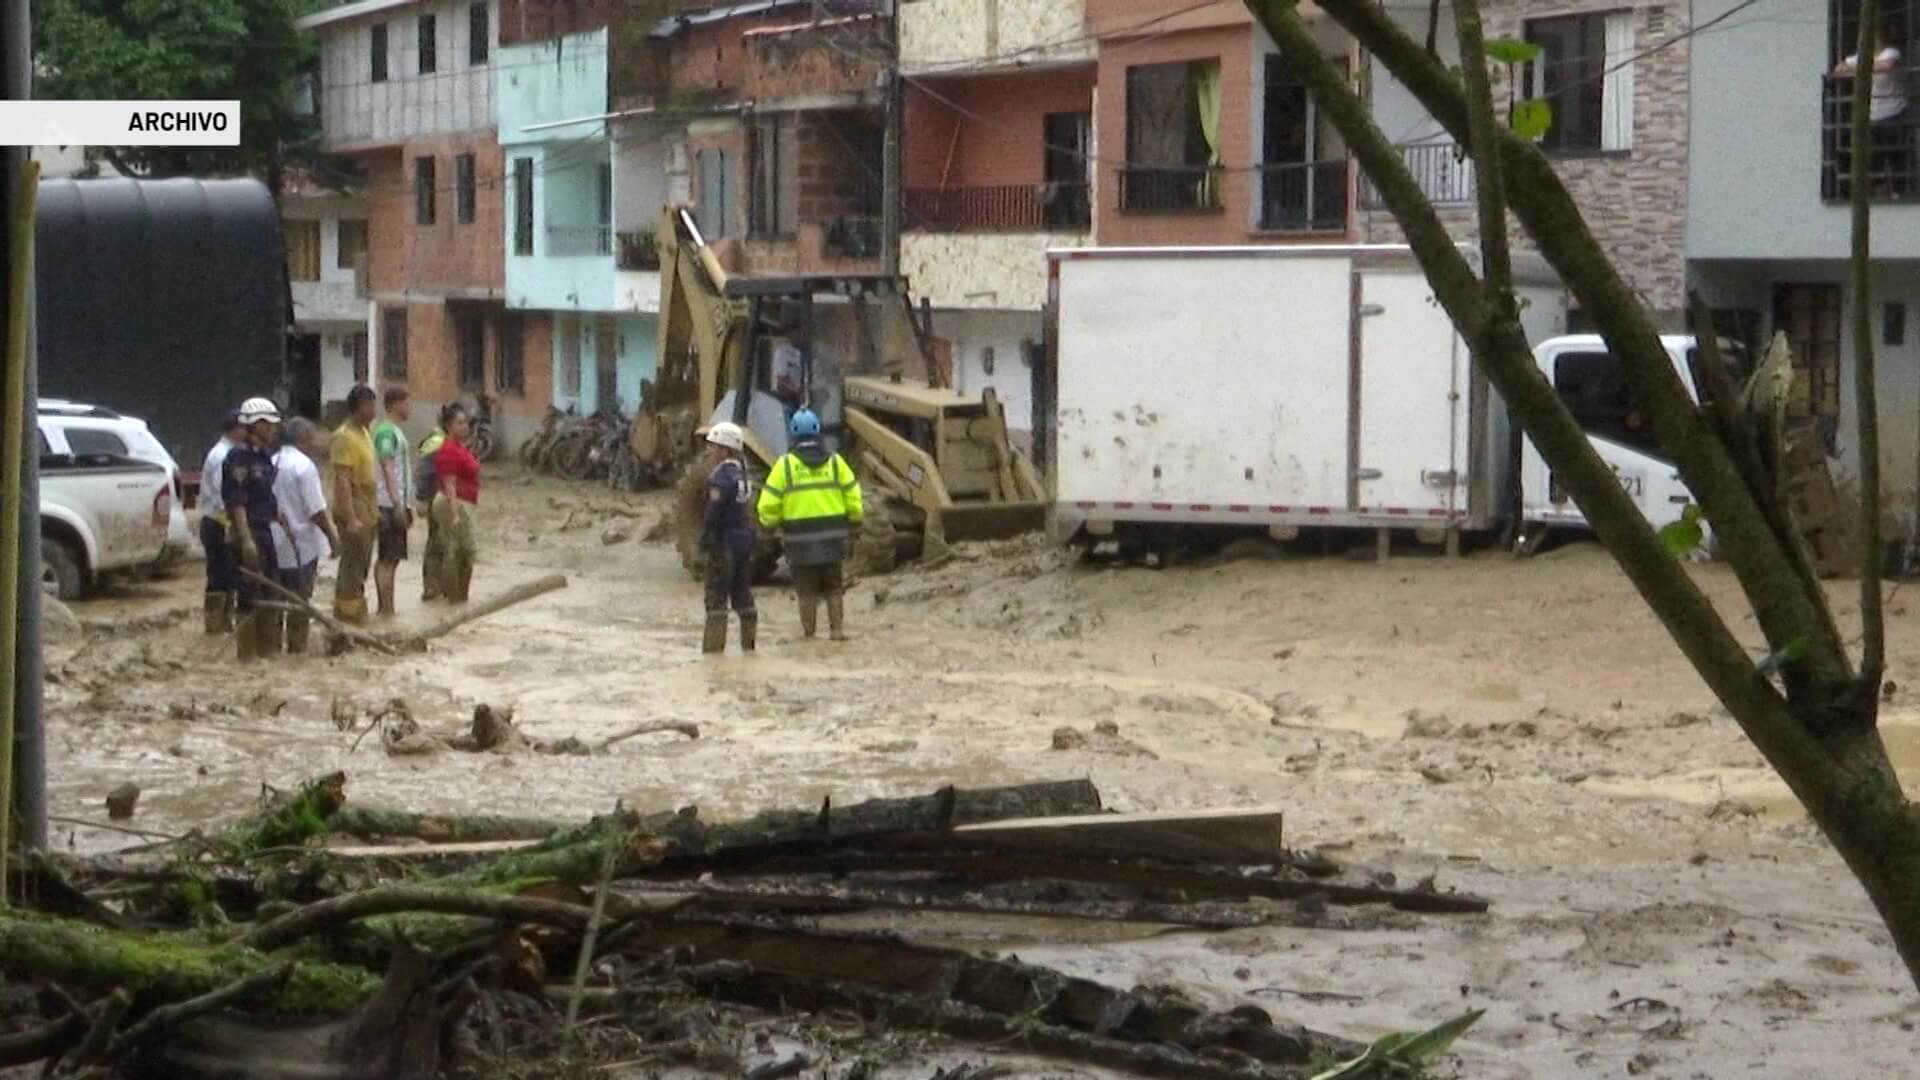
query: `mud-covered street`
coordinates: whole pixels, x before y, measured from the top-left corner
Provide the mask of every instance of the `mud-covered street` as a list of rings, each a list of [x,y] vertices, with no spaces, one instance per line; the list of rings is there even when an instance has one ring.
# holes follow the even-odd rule
[[[1461,1045],[1464,1076],[1888,1077],[1908,1074],[1920,1043],[1911,987],[1864,897],[1597,547],[1574,544],[1522,563],[1495,551],[1456,560],[1410,551],[1384,565],[1250,548],[1239,558],[1163,571],[1082,566],[1037,540],[966,549],[950,564],[862,580],[850,596],[851,644],[801,643],[789,592],[763,589],[759,655],[699,656],[700,598],[669,543],[647,539],[667,501],[507,473],[489,478],[476,598],[558,570],[570,587],[467,626],[420,656],[286,659],[234,676],[225,643],[200,635],[198,569],[116,588],[73,609],[82,624],[49,642],[49,752],[54,814],[103,822],[106,791],[129,779],[144,790],[133,828],[175,834],[247,814],[260,791],[340,768],[358,801],[418,809],[585,818],[616,803],[647,811],[699,804],[704,816],[972,785],[1085,776],[1121,811],[1273,805],[1286,813],[1287,845],[1481,894],[1494,902],[1489,916],[1385,917],[1348,930],[1259,929],[1173,933],[1132,925],[916,920],[913,927],[1113,983],[1175,984],[1219,1009],[1252,1002],[1292,1020],[1358,1037],[1433,1024],[1474,1005],[1490,1011]],[[431,731],[461,729],[475,704],[510,705],[529,736],[597,741],[648,718],[695,722],[702,736],[645,735],[589,757],[444,753],[397,757],[335,723],[336,712],[363,718],[396,697]],[[1898,760],[1920,770],[1920,598],[1897,593],[1889,606],[1892,696],[1884,730]],[[57,844],[92,851],[131,844],[127,836],[63,822]],[[424,624],[415,562],[402,568],[403,625]],[[1722,568],[1695,571],[1717,599],[1736,596]],[[888,916],[841,916],[846,925],[895,925]]]

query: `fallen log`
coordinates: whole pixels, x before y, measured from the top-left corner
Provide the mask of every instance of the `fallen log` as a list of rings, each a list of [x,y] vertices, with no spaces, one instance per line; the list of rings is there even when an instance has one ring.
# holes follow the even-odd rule
[[[469,623],[525,601],[566,587],[568,583],[564,575],[554,574],[514,587],[499,595],[466,607],[457,613],[423,630],[391,638],[392,646],[405,651],[423,651],[429,642],[446,635]]]
[[[670,731],[679,733],[693,739],[700,738],[700,729],[695,723],[670,720],[660,720],[640,724],[621,732],[602,741],[599,745],[599,751],[604,752],[617,743],[640,735]]]
[[[152,1003],[181,1001],[209,993],[281,962],[240,944],[207,945],[172,934],[121,932],[20,912],[0,912],[0,972],[19,978],[49,981],[99,994],[122,988]],[[365,1000],[377,988],[378,980],[362,969],[316,961],[299,963],[278,991],[255,1002],[263,1012],[297,1016],[336,1015]]]
[[[253,929],[243,941],[244,946],[264,952],[280,948],[331,926],[373,916],[406,913],[426,913],[463,916],[519,922],[539,922],[573,929],[584,928],[591,913],[589,908],[574,904],[528,896],[508,896],[409,886],[385,886],[311,903]]]
[[[431,842],[456,843],[511,840],[542,840],[570,827],[570,823],[548,819],[479,815],[431,815],[378,807],[346,805],[328,819],[330,833],[355,836],[368,841],[405,837]]]
[[[264,849],[302,846],[309,840],[326,832],[330,818],[344,806],[347,777],[344,772],[336,772],[305,784],[287,801],[264,815],[229,828],[214,838],[210,846],[215,852],[231,858],[239,858]]]
[[[238,567],[239,572],[254,583],[264,587],[282,599],[277,603],[269,602],[269,606],[304,613],[339,637],[389,655],[399,655],[394,647],[376,635],[344,624],[306,599],[267,577],[245,567]]]

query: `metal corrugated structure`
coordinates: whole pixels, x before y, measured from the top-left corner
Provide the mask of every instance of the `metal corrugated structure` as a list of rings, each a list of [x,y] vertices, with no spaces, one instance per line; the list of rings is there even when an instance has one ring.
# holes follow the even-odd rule
[[[37,345],[40,394],[100,404],[144,419],[185,470],[195,470],[217,433],[219,415],[251,395],[283,396],[289,305],[286,262],[277,209],[266,186],[256,180],[159,179],[42,180],[36,231]]]

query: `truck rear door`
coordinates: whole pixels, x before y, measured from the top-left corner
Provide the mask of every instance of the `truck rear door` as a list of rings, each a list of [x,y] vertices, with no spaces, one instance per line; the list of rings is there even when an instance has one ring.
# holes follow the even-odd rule
[[[1358,343],[1356,456],[1354,462],[1354,511],[1362,513],[1444,518],[1465,511],[1465,476],[1468,436],[1467,398],[1470,356],[1445,311],[1435,302],[1430,286],[1418,271],[1360,271],[1356,318]]]

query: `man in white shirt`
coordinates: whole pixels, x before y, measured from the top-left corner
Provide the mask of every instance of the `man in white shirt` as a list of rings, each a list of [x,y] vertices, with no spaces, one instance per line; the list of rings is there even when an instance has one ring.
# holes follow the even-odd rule
[[[201,514],[199,534],[205,556],[206,580],[204,599],[205,633],[213,635],[232,631],[238,579],[238,558],[228,534],[228,522],[222,497],[221,482],[226,455],[244,434],[236,412],[229,411],[223,419],[221,436],[205,456],[200,476],[199,503]]]
[[[1909,102],[1909,70],[1904,60],[1904,36],[1897,20],[1889,20],[1879,31],[1880,48],[1872,60],[1869,117],[1872,126],[1873,151],[1870,168],[1876,189],[1885,192],[1904,188],[1911,169],[1907,145],[1908,133],[1905,117]],[[1858,53],[1845,57],[1832,73],[1838,78],[1852,78],[1860,69]]]
[[[774,394],[781,400],[784,411],[790,417],[805,401],[805,374],[801,350],[792,341],[782,341],[774,350],[772,360],[772,377]]]
[[[319,558],[332,556],[338,549],[338,538],[328,509],[320,471],[313,458],[324,453],[327,440],[320,427],[300,417],[285,424],[284,444],[275,456],[276,476],[273,489],[281,515],[270,527],[276,551],[276,576],[283,587],[307,600],[314,592]],[[284,625],[284,642],[287,653],[297,655],[306,652],[311,620],[303,613],[287,612],[268,630],[269,649],[283,640],[277,628]]]

